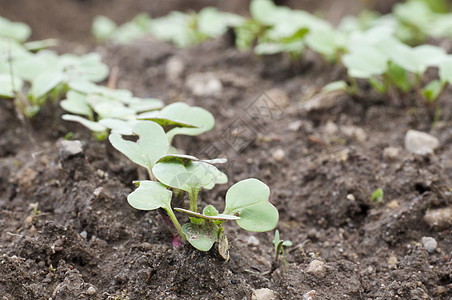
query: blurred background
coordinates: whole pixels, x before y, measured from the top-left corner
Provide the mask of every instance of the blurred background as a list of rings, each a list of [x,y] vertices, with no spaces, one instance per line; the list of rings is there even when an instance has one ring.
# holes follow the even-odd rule
[[[121,24],[128,21],[141,12],[147,13],[152,17],[159,17],[165,15],[174,10],[186,12],[190,10],[198,11],[207,6],[214,6],[221,10],[235,13],[245,16],[249,15],[249,6],[250,0],[167,0],[163,1],[149,0],[43,0],[37,1],[23,0],[0,0],[0,15],[14,21],[24,22],[32,27],[32,39],[56,38],[66,40],[84,42],[88,39],[92,39],[91,28],[93,20],[96,15],[105,15],[117,23]],[[335,25],[343,16],[357,13],[364,8],[372,8],[384,13],[389,12],[392,5],[398,1],[390,0],[273,0],[277,4],[319,13]]]

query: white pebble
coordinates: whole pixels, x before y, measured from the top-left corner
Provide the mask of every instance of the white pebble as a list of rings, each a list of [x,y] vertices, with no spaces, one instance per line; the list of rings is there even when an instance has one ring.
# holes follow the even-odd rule
[[[260,243],[258,239],[254,236],[249,236],[247,239],[247,243],[251,246],[258,246]]]
[[[437,247],[437,242],[434,238],[430,237],[422,237],[422,240],[421,240],[424,247],[429,253],[433,253]]]
[[[89,295],[93,295],[97,293],[97,291],[95,287],[91,286],[87,289],[86,294]]]
[[[223,90],[222,82],[212,73],[194,73],[189,75],[186,82],[186,86],[191,90],[192,94],[196,96],[211,97],[220,97]]]
[[[260,288],[262,289],[257,289],[252,291],[252,295],[251,299],[254,300],[271,300],[276,299],[276,295],[274,291],[270,289],[266,288]]]
[[[185,66],[183,62],[179,57],[173,56],[167,61],[166,66],[166,77],[168,80],[173,82],[178,80],[181,76],[184,71]]]
[[[437,227],[440,229],[446,228],[452,225],[452,207],[448,207],[444,208],[434,209],[428,210],[425,214],[424,219],[429,226],[433,227]]]
[[[60,154],[62,158],[63,159],[67,159],[69,158],[83,153],[83,150],[81,141],[77,140],[62,140],[60,144]]]
[[[279,148],[280,149],[275,150],[272,154],[273,159],[278,162],[279,162],[283,161],[285,157],[285,153],[283,149]]]
[[[311,262],[306,270],[306,272],[312,274],[317,277],[321,278],[325,276],[324,271],[325,267],[324,266],[324,262],[319,260],[313,260]]]
[[[427,133],[414,130],[408,130],[405,136],[405,148],[409,151],[414,153],[423,155],[433,153],[433,150],[439,147],[440,143],[437,138]]]
[[[388,147],[383,150],[383,158],[387,160],[391,160],[395,159],[399,156],[400,152],[400,148],[394,147]]]
[[[316,296],[316,291],[314,290],[312,290],[308,292],[303,294],[302,299],[303,300],[314,300]]]

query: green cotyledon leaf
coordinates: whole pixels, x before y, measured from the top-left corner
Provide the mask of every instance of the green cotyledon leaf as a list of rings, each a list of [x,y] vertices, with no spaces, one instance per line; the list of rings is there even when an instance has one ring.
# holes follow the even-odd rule
[[[256,179],[252,178],[250,179],[243,180],[233,185],[226,193],[226,204],[224,214],[235,215],[240,217],[241,219],[236,221],[239,226],[244,229],[249,231],[258,232],[268,231],[274,229],[278,223],[279,215],[277,209],[269,202],[270,190],[267,185]]]

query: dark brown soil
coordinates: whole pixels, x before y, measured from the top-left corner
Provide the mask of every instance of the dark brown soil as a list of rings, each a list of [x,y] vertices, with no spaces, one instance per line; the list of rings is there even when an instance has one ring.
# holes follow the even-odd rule
[[[160,98],[166,102],[182,101],[209,109],[217,119],[213,131],[196,138],[178,137],[175,142],[177,147],[201,158],[227,157],[228,184],[201,194],[201,201],[222,208],[227,187],[238,181],[252,176],[263,181],[272,189],[271,202],[279,209],[281,238],[293,241],[294,246],[286,248],[288,266],[273,262],[273,233],[248,233],[231,223],[224,226],[229,237],[231,260],[224,262],[214,249],[206,253],[198,251],[188,245],[178,248],[171,247],[171,235],[156,212],[142,212],[129,207],[125,198],[133,189],[131,182],[139,177],[139,170],[106,142],[99,142],[83,127],[61,120],[62,110],[56,105],[47,105],[27,128],[17,118],[9,102],[0,100],[0,296],[4,299],[190,299],[250,299],[254,290],[269,288],[277,299],[315,299],[302,296],[314,289],[316,299],[452,299],[452,226],[430,227],[423,218],[428,210],[452,206],[452,89],[448,89],[441,98],[442,117],[433,129],[430,113],[421,107],[395,107],[369,93],[365,99],[357,100],[344,95],[334,95],[334,103],[307,112],[305,101],[323,97],[323,104],[329,101],[317,92],[326,83],[341,78],[344,70],[326,65],[314,55],[309,55],[295,68],[282,56],[260,59],[249,53],[232,49],[225,38],[208,41],[201,45],[180,50],[149,37],[128,46],[96,47],[106,63],[119,69],[118,87],[131,89],[136,95]],[[77,41],[87,42],[89,18],[81,14],[86,10],[91,15],[115,11],[126,12],[118,7],[100,1],[58,1],[70,11],[71,19],[50,0],[45,11],[61,11],[55,14],[45,13],[46,18],[66,18],[66,27],[49,27],[51,23],[29,19],[37,38],[65,35]],[[410,129],[425,131],[439,138],[440,146],[433,154],[424,156],[413,154],[404,149],[404,135]],[[194,96],[187,82],[190,75],[207,72],[223,84],[221,95]],[[62,136],[71,131],[83,144],[84,154],[64,158],[60,153]],[[37,8],[35,1],[27,1],[25,6],[18,8],[20,1],[0,1],[0,6],[15,19],[20,20],[19,12]],[[168,61],[176,59],[184,65],[180,78],[168,79]],[[186,9],[182,1],[160,1],[159,15],[173,9]],[[421,237],[433,237],[439,244],[431,254],[423,246]],[[131,17],[136,11],[156,4],[152,1],[137,1],[128,11]],[[370,201],[372,193],[380,186],[384,191],[384,203],[377,204]],[[310,272],[309,265],[314,260],[324,262],[323,270]],[[386,147],[395,147],[400,152],[392,157],[383,154]],[[208,1],[196,1],[200,8]]]

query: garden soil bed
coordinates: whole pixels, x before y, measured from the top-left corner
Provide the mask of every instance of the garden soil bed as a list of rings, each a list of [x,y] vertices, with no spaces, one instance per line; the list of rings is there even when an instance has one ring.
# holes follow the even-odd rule
[[[171,244],[171,233],[156,212],[138,211],[128,206],[126,196],[134,189],[132,181],[143,177],[142,172],[110,146],[108,141],[98,141],[82,126],[61,120],[62,110],[57,104],[49,104],[28,124],[21,123],[9,101],[0,101],[0,299],[249,299],[264,288],[270,289],[276,299],[452,299],[452,236],[450,219],[440,217],[435,225],[423,218],[432,210],[452,206],[452,89],[448,89],[441,97],[442,116],[433,128],[431,113],[417,104],[395,106],[369,92],[363,99],[355,99],[343,94],[324,95],[318,92],[325,83],[343,78],[345,72],[339,67],[331,67],[309,53],[296,68],[281,56],[259,58],[248,52],[240,52],[232,47],[228,35],[191,48],[177,49],[165,43],[147,38],[122,46],[94,46],[90,44],[72,49],[75,40],[64,40],[59,49],[73,52],[96,51],[102,54],[104,62],[118,70],[117,87],[130,89],[138,96],[160,98],[166,103],[182,101],[205,108],[216,117],[214,130],[195,138],[177,137],[175,146],[201,158],[227,157],[229,162],[223,168],[229,178],[229,183],[201,194],[202,206],[209,203],[222,208],[227,187],[238,181],[252,176],[263,181],[271,188],[271,202],[279,209],[281,238],[291,240],[294,246],[286,248],[287,264],[274,263],[273,233],[252,233],[242,230],[232,223],[225,226],[230,245],[230,260],[226,263],[214,248],[208,252],[199,252],[187,244],[175,249]],[[405,133],[411,129],[427,132],[439,138],[440,146],[433,154],[421,155],[408,152],[404,146]],[[62,143],[67,132],[75,133],[71,139],[82,141],[83,151],[74,156],[67,153]],[[433,237],[438,245],[432,252],[426,251],[422,237]],[[371,202],[371,195],[378,187],[384,190],[383,203]],[[220,82],[223,88],[195,88],[210,80]],[[313,268],[312,261],[321,261],[319,269]],[[88,8],[91,1],[79,1]]]

